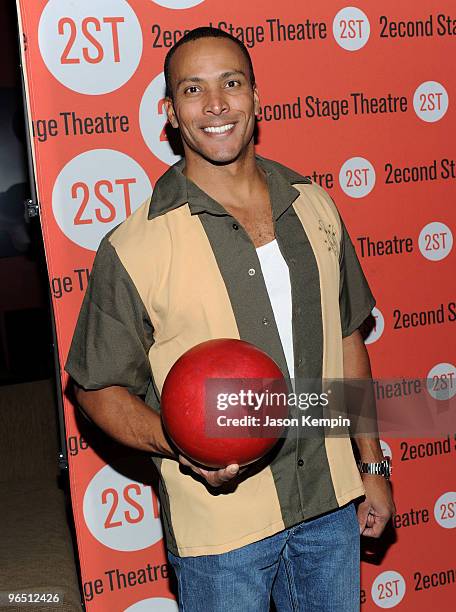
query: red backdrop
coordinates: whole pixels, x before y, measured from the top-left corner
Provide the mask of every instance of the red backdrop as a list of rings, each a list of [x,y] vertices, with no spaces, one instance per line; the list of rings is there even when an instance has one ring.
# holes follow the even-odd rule
[[[42,225],[56,319],[60,362],[64,364],[94,255],[101,237],[142,203],[161,174],[175,161],[164,131],[162,63],[167,50],[184,31],[200,25],[217,25],[242,38],[252,53],[262,104],[258,151],[314,178],[332,194],[345,220],[376,298],[376,328],[367,341],[375,377],[429,378],[434,386],[446,386],[454,394],[456,297],[452,280],[455,266],[452,231],[454,227],[455,160],[448,136],[456,129],[456,79],[451,63],[456,33],[456,11],[452,1],[363,1],[355,9],[337,0],[301,2],[265,0],[261,2],[202,0],[34,0],[17,0],[24,41],[23,55]],[[64,398],[73,507],[87,610],[171,611],[177,609],[169,584],[156,496],[151,487],[149,466],[127,457],[125,451],[103,439],[90,436],[70,400]],[[364,610],[397,607],[404,610],[452,609],[455,593],[454,529],[456,525],[455,438],[453,433],[446,441],[399,439],[383,440],[394,465],[393,485],[399,518],[382,543],[370,543],[363,562],[361,601]]]

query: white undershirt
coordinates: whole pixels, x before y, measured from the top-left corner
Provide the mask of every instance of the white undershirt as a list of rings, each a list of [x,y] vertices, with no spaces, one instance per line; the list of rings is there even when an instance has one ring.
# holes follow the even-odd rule
[[[275,319],[286,360],[290,378],[294,378],[294,361],[292,327],[292,310],[291,287],[289,273],[289,269],[281,253],[276,240],[275,240],[256,249]]]

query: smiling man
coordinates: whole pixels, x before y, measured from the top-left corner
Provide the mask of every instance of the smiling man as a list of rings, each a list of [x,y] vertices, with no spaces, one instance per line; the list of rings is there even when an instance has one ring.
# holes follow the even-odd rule
[[[151,452],[160,475],[160,497],[169,557],[178,577],[180,609],[195,612],[268,612],[271,594],[278,610],[353,612],[359,609],[359,533],[378,538],[394,510],[385,462],[377,438],[357,440],[362,462],[360,475],[348,437],[289,436],[264,460],[240,473],[237,464],[218,470],[205,470],[177,453],[163,431],[159,412],[161,387],[171,366],[188,348],[211,338],[239,338],[255,344],[273,358],[286,376],[294,376],[297,393],[302,379],[370,378],[369,359],[358,329],[375,304],[349,238],[333,202],[322,189],[297,172],[254,154],[255,117],[260,108],[252,63],[244,45],[223,31],[199,27],[180,40],[169,52],[165,62],[168,122],[181,133],[185,156],[158,180],[152,198],[103,240],[98,250],[66,368],[76,382],[76,397],[87,414],[111,436],[129,446]],[[353,501],[364,496],[356,511]]]

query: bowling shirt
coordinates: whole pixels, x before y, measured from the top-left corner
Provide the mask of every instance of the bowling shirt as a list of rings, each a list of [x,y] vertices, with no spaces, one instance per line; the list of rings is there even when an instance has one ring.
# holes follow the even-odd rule
[[[254,244],[239,223],[218,203],[183,175],[184,159],[173,166],[157,181],[152,197],[102,240],[97,252],[66,365],[67,372],[83,389],[92,390],[118,385],[143,398],[152,409],[159,411],[161,387],[172,364],[190,347],[213,338],[236,338],[251,342],[270,355],[286,374],[287,364]],[[320,436],[288,435],[264,464],[260,462],[251,474],[226,490],[213,490],[189,474],[181,472],[178,461],[153,455],[159,474],[159,490],[167,547],[177,556],[193,556],[224,553],[272,535],[297,523],[337,508],[365,493],[348,437],[325,436],[323,429]],[[324,190],[304,176],[276,162],[257,156],[257,161],[267,177],[277,243],[289,269],[292,292],[292,318],[295,379],[343,378],[342,338],[352,334],[368,316],[375,303],[345,227],[332,200]]]

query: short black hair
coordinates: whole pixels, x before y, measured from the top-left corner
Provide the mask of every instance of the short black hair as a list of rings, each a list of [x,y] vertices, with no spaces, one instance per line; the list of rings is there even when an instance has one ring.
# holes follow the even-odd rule
[[[190,31],[177,41],[168,52],[165,58],[164,65],[164,71],[166,90],[166,96],[172,99],[172,91],[170,83],[170,62],[174,54],[178,48],[187,43],[193,41],[203,38],[224,38],[233,41],[241,50],[248,63],[252,88],[255,86],[255,76],[252,61],[248,50],[242,41],[225,31],[218,28],[203,26],[194,29]]]

